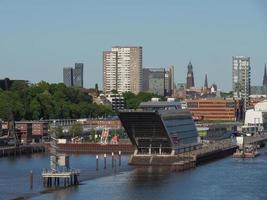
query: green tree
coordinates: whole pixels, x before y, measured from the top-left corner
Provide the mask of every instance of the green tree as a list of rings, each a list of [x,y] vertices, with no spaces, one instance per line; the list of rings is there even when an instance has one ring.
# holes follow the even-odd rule
[[[64,138],[65,136],[65,134],[64,134],[62,126],[57,126],[53,127],[50,127],[49,129],[49,133],[51,137],[55,137],[59,139]]]
[[[77,137],[79,137],[83,131],[83,128],[81,124],[80,123],[76,123],[72,125],[69,130],[69,134],[73,137],[79,136]]]

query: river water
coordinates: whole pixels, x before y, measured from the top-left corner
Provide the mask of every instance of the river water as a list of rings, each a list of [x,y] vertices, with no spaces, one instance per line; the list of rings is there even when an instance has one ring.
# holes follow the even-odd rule
[[[5,158],[0,158],[0,199],[8,199],[24,195],[33,200],[82,200],[86,199],[103,200],[107,199],[110,200],[135,200],[139,199],[146,200],[171,199],[175,200],[179,199],[184,200],[204,200],[208,199],[215,200],[227,200],[231,199],[240,200],[258,200],[267,199],[267,154],[265,154],[263,149],[261,155],[255,159],[245,160],[236,160],[230,157],[205,164],[191,170],[182,172],[173,172],[165,168],[145,168],[143,167],[135,168],[127,166],[127,156],[123,156],[122,168],[116,168],[116,173],[109,164],[107,172],[102,169],[103,165],[100,166],[100,172],[95,175],[95,155],[89,155],[71,156],[71,162],[76,166],[81,168],[83,172],[81,176],[84,180],[81,185],[48,193],[42,194],[40,192],[43,188],[39,177],[35,176],[34,190],[31,193],[29,189],[28,177],[23,174],[32,169],[36,175],[40,172],[40,167],[48,166],[48,157],[45,155],[36,155],[28,157],[23,157],[12,160]]]

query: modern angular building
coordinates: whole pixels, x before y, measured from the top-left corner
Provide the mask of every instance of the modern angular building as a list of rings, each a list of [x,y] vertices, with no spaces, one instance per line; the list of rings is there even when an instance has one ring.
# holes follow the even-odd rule
[[[250,57],[240,56],[234,56],[232,59],[232,88],[234,92],[234,97],[236,98],[240,98],[244,100],[244,111],[246,111],[249,103],[249,97],[251,93],[251,85],[250,87],[251,81],[251,74]]]
[[[83,70],[84,64],[82,63],[75,63],[75,68],[73,70],[73,86],[79,87],[83,88]]]
[[[111,51],[107,51],[103,52],[103,87],[104,93],[110,93],[113,89],[120,93],[130,91],[136,94],[142,90],[142,47],[138,46],[139,47],[113,46]]]
[[[182,109],[180,104],[177,102],[145,102],[140,104],[140,109],[128,111],[128,110],[119,112],[119,117],[121,121],[123,126],[136,150],[135,154],[151,154],[155,155],[156,154],[173,155],[182,151],[186,148],[198,145],[198,136],[195,124],[192,118],[191,113],[187,110]]]
[[[63,68],[63,81],[65,85],[69,87],[73,86],[73,69],[70,67],[66,68]]]
[[[186,89],[190,89],[190,88],[195,86],[194,80],[193,67],[191,63],[191,61],[190,61],[187,67],[188,69],[186,81]]]
[[[83,88],[83,63],[75,63],[75,67],[73,68],[69,67],[67,68],[63,68],[63,80],[65,85],[71,87],[69,86],[74,86],[78,87]]]

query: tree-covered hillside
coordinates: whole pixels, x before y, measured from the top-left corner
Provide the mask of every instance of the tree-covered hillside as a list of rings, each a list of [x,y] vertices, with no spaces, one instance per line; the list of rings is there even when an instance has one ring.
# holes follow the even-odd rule
[[[62,118],[81,118],[103,116],[114,114],[110,107],[99,105],[92,103],[92,98],[86,94],[82,93],[79,88],[70,87],[66,87],[63,83],[55,84],[50,84],[46,82],[42,81],[36,84],[28,86],[25,82],[21,81],[15,81],[12,85],[10,89],[7,91],[0,89],[0,119],[5,120],[10,119],[13,114],[15,120],[19,120],[23,119],[28,120],[49,119]]]

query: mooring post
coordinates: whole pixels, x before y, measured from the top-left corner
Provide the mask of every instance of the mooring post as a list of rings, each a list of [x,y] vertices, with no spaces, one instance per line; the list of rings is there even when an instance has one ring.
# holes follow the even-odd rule
[[[98,166],[99,168],[98,163],[99,165],[98,161],[99,163],[98,156],[97,154],[96,157],[96,169],[98,172]]]
[[[116,165],[117,159],[115,158],[114,162],[115,160],[115,173],[116,171]]]
[[[112,151],[112,169],[114,166],[114,153]]]
[[[29,177],[30,181],[30,189],[33,189],[33,173],[34,172],[30,171],[30,179]]]
[[[106,169],[106,154],[104,154],[104,169]]]
[[[119,166],[121,166],[121,151],[119,151]]]

